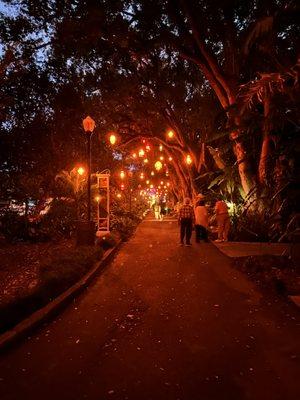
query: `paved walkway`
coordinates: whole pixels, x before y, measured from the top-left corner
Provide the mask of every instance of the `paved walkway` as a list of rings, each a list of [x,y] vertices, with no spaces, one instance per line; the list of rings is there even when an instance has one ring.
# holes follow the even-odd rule
[[[288,243],[271,243],[249,242],[224,242],[222,243],[215,243],[221,252],[230,257],[238,257],[260,255],[274,255],[278,256],[285,255],[289,255],[291,250],[292,245]]]
[[[175,222],[158,222],[146,221],[141,224],[133,238],[123,246],[114,261],[96,281],[55,320],[37,331],[17,347],[1,357],[0,366],[0,400],[42,399],[89,400],[124,399],[135,400],[245,400],[295,400],[300,398],[299,331],[299,313],[290,306],[274,298],[265,298],[253,284],[231,267],[229,259],[211,244],[203,244],[189,248],[177,246],[177,226]]]

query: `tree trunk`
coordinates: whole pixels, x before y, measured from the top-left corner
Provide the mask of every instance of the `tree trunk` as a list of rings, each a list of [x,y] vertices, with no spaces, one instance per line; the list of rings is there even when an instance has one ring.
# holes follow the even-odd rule
[[[267,184],[267,170],[270,153],[270,125],[269,121],[270,107],[270,99],[268,95],[266,93],[264,100],[264,125],[263,140],[262,144],[260,157],[258,169],[258,175],[260,184],[265,185]]]

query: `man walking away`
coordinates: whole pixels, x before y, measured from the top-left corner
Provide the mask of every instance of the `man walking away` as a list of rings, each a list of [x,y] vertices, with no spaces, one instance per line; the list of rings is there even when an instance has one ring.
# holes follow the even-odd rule
[[[225,202],[221,200],[218,200],[215,205],[215,210],[218,229],[218,239],[215,241],[218,242],[228,241],[228,236],[230,228],[230,217],[228,212],[228,208]]]
[[[207,234],[208,222],[208,215],[207,208],[206,208],[204,200],[199,200],[195,208],[195,230],[196,242],[199,244],[200,240],[204,240],[206,243],[208,240]]]
[[[159,204],[157,203],[155,203],[154,206],[154,210],[155,218],[156,220],[160,220],[161,218],[161,208]]]
[[[178,222],[180,226],[180,245],[184,245],[184,239],[186,239],[186,246],[191,246],[190,240],[191,238],[192,233],[192,229],[195,218],[193,207],[190,204],[190,200],[191,199],[187,198],[184,201],[184,205],[179,209],[178,218]]]

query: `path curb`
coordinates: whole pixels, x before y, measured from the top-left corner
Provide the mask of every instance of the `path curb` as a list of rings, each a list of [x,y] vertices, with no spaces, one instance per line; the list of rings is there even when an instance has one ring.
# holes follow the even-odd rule
[[[102,259],[94,264],[93,268],[76,283],[42,308],[34,312],[28,317],[20,322],[13,328],[0,335],[0,351],[6,348],[16,340],[26,335],[30,331],[42,323],[48,318],[53,316],[86,288],[99,273],[111,260],[121,245],[122,241],[120,240],[113,248],[107,251]]]

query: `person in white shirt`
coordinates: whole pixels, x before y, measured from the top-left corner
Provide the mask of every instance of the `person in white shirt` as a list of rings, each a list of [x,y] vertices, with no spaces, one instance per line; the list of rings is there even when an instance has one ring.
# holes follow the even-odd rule
[[[207,208],[206,208],[204,200],[199,200],[196,205],[194,210],[195,216],[195,227],[196,241],[198,244],[201,240],[208,241],[208,234],[207,230],[208,226],[208,215]]]

